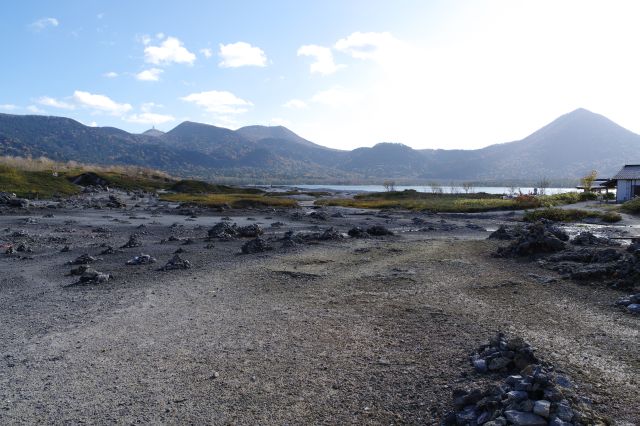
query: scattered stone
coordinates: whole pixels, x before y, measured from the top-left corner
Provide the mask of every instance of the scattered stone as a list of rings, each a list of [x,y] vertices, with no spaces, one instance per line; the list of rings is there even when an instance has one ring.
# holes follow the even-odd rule
[[[191,268],[191,263],[187,260],[182,258],[176,253],[165,265],[161,270],[168,271],[168,270],[187,269]]]
[[[381,236],[394,235],[394,233],[385,227],[381,225],[375,225],[368,228],[367,228],[366,232],[370,235],[375,236]]]
[[[68,263],[68,264],[79,265],[84,265],[92,263],[98,260],[98,259],[88,254],[82,254],[74,260],[69,262]]]
[[[240,237],[247,238],[256,238],[264,234],[263,229],[257,224],[253,224],[237,228],[237,232]]]
[[[77,276],[81,275],[85,272],[90,268],[88,265],[81,265],[74,268],[72,268],[68,274],[68,275],[73,276]]]
[[[348,235],[353,238],[367,238],[370,236],[369,235],[363,228],[359,227],[353,227],[348,231]]]
[[[69,252],[70,251],[70,247],[67,245],[66,245],[59,251],[63,253],[65,252]]]
[[[560,251],[566,248],[565,242],[558,238],[558,234],[562,236],[564,234],[559,234],[558,230],[542,221],[530,225],[508,246],[498,248],[497,255],[501,257],[515,257],[528,256],[543,253],[552,253]]]
[[[106,207],[113,208],[124,208],[126,207],[126,203],[125,203],[115,195],[109,195],[108,202],[106,203]]]
[[[3,204],[9,207],[22,208],[29,208],[29,201],[25,199],[19,198],[14,193],[0,192],[0,204]]]
[[[270,224],[270,227],[277,228],[279,228],[284,226],[286,225],[282,222],[277,221]]]
[[[263,238],[258,237],[249,241],[242,245],[241,249],[243,254],[252,254],[265,252],[273,249]]]
[[[539,362],[533,354],[533,349],[520,338],[507,339],[504,334],[499,333],[486,345],[481,346],[478,352],[471,356],[471,362],[478,372],[478,368],[475,363],[480,360],[484,361],[488,371],[516,372],[531,364]]]
[[[28,253],[32,253],[33,251],[30,247],[23,243],[21,243],[16,247],[16,251],[19,252]]]
[[[149,255],[145,254],[141,254],[139,255],[134,257],[126,262],[126,265],[138,265],[155,263],[156,259],[153,257]]]
[[[616,305],[625,308],[629,313],[636,314],[640,314],[640,293],[628,296],[619,299],[616,303]]]
[[[317,220],[325,221],[329,219],[329,215],[327,213],[320,211],[314,211],[306,215],[310,218]]]
[[[114,254],[117,252],[113,247],[109,245],[99,254],[103,255]]]
[[[563,386],[565,378],[557,374],[552,366],[537,359],[529,345],[519,338],[506,339],[500,332],[486,345],[481,346],[471,359],[476,371],[481,374],[498,372],[491,369],[491,363],[501,359],[512,360],[512,362],[498,361],[496,365],[501,365],[500,371],[504,374],[502,381],[483,390],[454,389],[453,394],[453,403],[455,410],[444,418],[441,425],[477,425],[494,426],[519,425],[524,426],[610,424],[592,411],[591,407],[575,394],[571,386]],[[488,360],[489,368],[485,368],[483,361]]]
[[[605,238],[601,238],[596,236],[590,232],[586,231],[583,231],[571,241],[574,245],[585,246],[606,246],[615,244],[610,240]]]
[[[132,248],[139,247],[143,245],[140,235],[138,233],[134,233],[132,234],[131,234],[128,241],[120,248]]]
[[[223,240],[232,240],[238,236],[238,232],[236,224],[230,225],[224,222],[220,222],[213,226],[208,232],[208,238],[215,238]]]
[[[502,224],[497,230],[493,232],[489,235],[488,239],[501,240],[513,240],[517,238],[521,234],[520,230],[514,228],[510,228]]]
[[[81,275],[79,279],[79,283],[88,284],[95,284],[107,282],[108,280],[113,278],[112,275],[103,273],[91,268],[87,268]]]

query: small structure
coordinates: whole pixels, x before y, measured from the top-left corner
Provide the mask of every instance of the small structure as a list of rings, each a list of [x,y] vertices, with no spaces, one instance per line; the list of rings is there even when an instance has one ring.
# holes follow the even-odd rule
[[[585,192],[592,192],[600,194],[604,193],[607,194],[610,192],[608,191],[616,188],[616,179],[594,179],[592,184],[589,188],[582,186],[577,186],[576,189],[581,190]]]
[[[631,200],[636,197],[640,196],[640,165],[625,165],[612,179],[616,181],[617,184],[616,189],[616,201],[620,203]]]

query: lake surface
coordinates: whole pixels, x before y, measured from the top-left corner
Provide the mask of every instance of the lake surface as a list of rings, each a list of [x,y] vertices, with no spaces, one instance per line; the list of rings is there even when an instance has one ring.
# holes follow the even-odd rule
[[[385,191],[384,186],[380,185],[291,185],[288,187],[293,187],[305,190],[320,190],[325,189],[335,191],[360,192],[381,192]],[[477,193],[482,192],[493,194],[506,194],[510,193],[510,187],[475,187],[471,192]],[[431,186],[403,186],[399,185],[395,187],[395,191],[402,191],[406,189],[411,189],[420,192],[433,192]],[[546,188],[545,193],[549,195],[570,192],[576,192],[576,188]],[[464,193],[463,189],[459,187],[442,186],[443,193]],[[519,191],[525,194],[533,193],[533,187],[515,187],[516,193]]]

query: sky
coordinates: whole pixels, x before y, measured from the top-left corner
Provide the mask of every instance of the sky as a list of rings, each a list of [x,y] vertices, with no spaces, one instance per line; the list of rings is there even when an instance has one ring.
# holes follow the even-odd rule
[[[539,0],[467,1],[392,0],[219,1],[23,0],[5,4],[0,19],[0,48],[3,58],[0,68],[0,113],[68,116],[90,126],[112,126],[136,133],[155,127],[166,132],[186,119],[234,129],[247,125],[283,125],[311,141],[334,148],[349,149],[384,142],[400,142],[415,148],[471,149],[521,139],[561,115],[582,107],[601,114],[640,134],[640,1]]]

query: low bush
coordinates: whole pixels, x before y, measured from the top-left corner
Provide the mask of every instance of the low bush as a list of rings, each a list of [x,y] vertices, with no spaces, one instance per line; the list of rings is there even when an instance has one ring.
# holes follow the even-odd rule
[[[603,213],[595,211],[572,209],[548,208],[544,209],[526,212],[524,216],[524,221],[534,222],[541,219],[545,219],[560,222],[575,222],[583,220],[587,218],[594,218],[602,220],[609,223],[619,222],[622,218],[617,212],[609,212]]]
[[[290,208],[298,206],[297,202],[291,199],[271,197],[258,194],[179,194],[161,194],[160,199],[165,201],[196,205],[216,208],[221,207],[242,208],[265,207],[275,207]]]
[[[628,213],[633,214],[640,214],[640,198],[636,198],[622,204],[621,206],[621,210]]]

